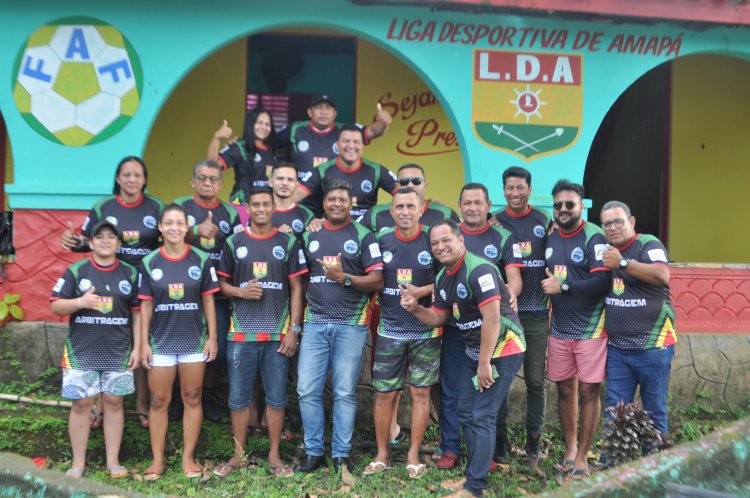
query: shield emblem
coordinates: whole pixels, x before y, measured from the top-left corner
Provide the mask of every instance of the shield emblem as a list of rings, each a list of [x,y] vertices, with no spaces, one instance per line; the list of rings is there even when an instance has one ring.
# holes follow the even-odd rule
[[[335,256],[324,256],[323,258],[323,262],[328,266],[332,266],[337,264],[338,262],[337,257]]]
[[[204,249],[211,249],[215,247],[215,239],[213,238],[209,239],[201,237],[200,239],[201,245]]]
[[[101,313],[106,314],[110,313],[113,308],[113,298],[105,296],[99,296],[95,306]]]
[[[613,278],[613,293],[618,296],[623,294],[624,292],[625,287],[623,279],[619,278]]]
[[[576,142],[581,132],[583,92],[582,83],[583,56],[576,54],[546,53],[475,49],[474,57],[472,113],[475,133],[480,140],[491,147],[509,152],[528,162],[542,156],[556,153],[568,148]]]
[[[273,166],[273,164],[267,164],[266,166],[265,175],[266,173],[266,178],[270,178],[272,174]]]
[[[453,303],[452,312],[453,310],[453,315],[454,319],[458,320],[460,318],[460,314],[459,309],[457,303]]]
[[[169,297],[174,300],[181,300],[184,296],[184,287],[183,283],[169,283],[168,286]]]
[[[566,280],[567,276],[567,266],[565,265],[554,265],[554,277],[560,281],[563,282]]]
[[[403,285],[410,284],[412,281],[412,269],[402,269],[398,268],[397,271],[397,280],[398,284]]]
[[[123,240],[126,244],[132,245],[138,243],[139,239],[139,230],[127,230],[122,232]]]
[[[526,241],[524,242],[520,242],[518,243],[520,251],[522,257],[527,257],[531,255],[532,253],[532,247],[530,242]]]
[[[267,273],[267,262],[253,262],[253,275],[260,279],[266,277]]]

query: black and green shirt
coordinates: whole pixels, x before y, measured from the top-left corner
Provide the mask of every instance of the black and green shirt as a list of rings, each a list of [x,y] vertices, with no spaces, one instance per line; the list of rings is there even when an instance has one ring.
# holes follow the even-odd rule
[[[162,248],[147,255],[142,263],[138,297],[143,300],[153,300],[153,315],[150,326],[150,344],[153,354],[175,355],[201,353],[203,350],[207,336],[206,322],[202,303],[202,296],[219,292],[217,276],[208,254],[189,245],[184,254],[178,258],[170,258]]]
[[[391,203],[383,203],[372,207],[364,216],[361,223],[372,231],[376,233],[395,226],[395,222],[390,212]],[[440,221],[450,219],[460,224],[460,219],[456,213],[446,205],[427,201],[419,220],[420,224],[429,227]]]
[[[374,234],[361,225],[350,220],[346,225],[336,228],[331,228],[326,220],[323,225],[319,232],[304,232],[303,239],[308,255],[308,266],[311,274],[307,294],[306,322],[326,324],[361,325],[369,325],[370,318],[369,305],[371,294],[360,291],[353,287],[347,288],[327,278],[321,264],[317,260],[333,263],[340,252],[344,272],[356,276],[361,276],[373,271],[382,271],[383,263],[379,245]]]
[[[285,210],[276,209],[273,213],[272,218],[272,223],[274,227],[279,227],[285,224],[293,229],[294,233],[298,235],[302,234],[314,216],[313,212],[304,205],[300,205],[295,203],[289,209]]]
[[[50,301],[61,299],[75,299],[83,295],[92,288],[99,298],[95,309],[81,309],[71,315],[69,332],[65,342],[61,364],[63,368],[98,371],[124,371],[127,366],[133,343],[132,318],[131,311],[140,309],[137,292],[138,271],[134,267],[117,259],[113,265],[106,267],[98,266],[92,257],[73,263],[57,281],[52,291]]]
[[[607,242],[601,229],[594,224],[583,221],[580,227],[572,233],[567,234],[558,229],[548,236],[545,254],[547,268],[562,282],[571,282],[593,278],[594,273],[602,271],[610,271],[603,263],[603,255],[607,248]],[[594,339],[606,337],[604,330],[604,295],[572,295],[556,294],[551,296],[551,335],[559,339],[568,340]]]
[[[497,267],[485,259],[467,251],[453,270],[442,269],[437,276],[435,285],[433,309],[440,313],[451,313],[454,327],[460,331],[466,343],[466,354],[475,361],[479,359],[481,340],[481,329],[483,321],[480,308],[490,302],[496,300],[501,300],[501,324],[497,343],[492,354],[492,359],[522,353],[526,348],[524,333],[517,315],[509,305],[509,293],[499,274]]]
[[[377,331],[378,335],[396,339],[426,339],[439,336],[442,332],[441,328],[429,328],[400,305],[400,286],[410,284],[419,287],[434,283],[438,265],[432,256],[429,236],[426,227],[421,226],[414,238],[406,239],[401,237],[396,228],[389,228],[377,235],[384,265],[384,288],[380,291],[378,300],[380,305],[380,320]],[[432,299],[429,295],[418,301],[421,306],[430,307]]]
[[[236,342],[267,341],[279,341],[288,329],[290,317],[290,280],[308,272],[304,254],[295,236],[275,230],[270,234],[262,237],[254,235],[248,228],[230,237],[227,242],[219,265],[218,273],[231,281],[232,285],[243,288],[255,277],[259,279],[257,284],[263,288],[262,298],[258,300],[234,299],[232,317],[227,339]]]
[[[219,153],[218,161],[225,169],[234,168],[235,176],[235,182],[230,193],[229,199],[236,204],[246,204],[250,190],[254,187],[268,187],[268,179],[273,166],[278,162],[274,153],[269,147],[253,147],[253,152],[250,152],[247,143],[242,139],[224,147]]]
[[[666,347],[675,344],[677,340],[675,326],[675,312],[670,298],[668,285],[652,285],[632,276],[619,268],[612,271],[612,286],[605,300],[606,310],[604,327],[610,344],[621,349],[632,350],[642,350]],[[638,234],[624,246],[618,248],[623,258],[636,261],[641,263],[668,266],[667,250],[655,236],[643,234]]]
[[[82,234],[87,237],[91,236],[90,230],[98,223],[105,220],[116,226],[123,240],[117,254],[119,259],[137,266],[144,256],[159,246],[160,233],[157,224],[164,206],[163,202],[148,194],[142,194],[138,201],[132,204],[128,204],[122,201],[119,196],[106,197],[97,202],[91,210],[81,229]]]
[[[206,205],[194,196],[186,196],[175,199],[174,203],[183,207],[187,214],[188,226],[193,232],[191,242],[193,246],[207,253],[214,262],[218,262],[226,240],[233,234],[243,229],[237,209],[229,203],[218,199],[211,205]],[[197,226],[206,220],[210,211],[212,215],[212,223],[217,226],[218,230],[214,238],[206,239],[197,235]]]

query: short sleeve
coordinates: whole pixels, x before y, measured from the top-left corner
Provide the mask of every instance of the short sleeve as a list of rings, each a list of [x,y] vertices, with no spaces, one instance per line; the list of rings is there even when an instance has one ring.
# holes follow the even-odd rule
[[[214,293],[219,291],[219,288],[217,274],[211,259],[206,257],[203,264],[202,280],[201,285],[201,294],[204,295]]]
[[[301,183],[300,181],[299,186],[305,190],[311,195],[322,188],[322,179],[318,168],[313,168],[309,171],[305,172],[305,176],[308,178],[301,178]]]
[[[603,256],[607,249],[607,242],[603,234],[595,233],[588,240],[586,249],[589,268],[590,272],[605,270],[609,271],[603,263]]]
[[[228,145],[219,151],[219,161],[225,169],[233,168],[239,165],[244,159],[240,146],[245,143],[243,142],[239,141]]]
[[[91,237],[91,229],[100,221],[99,216],[95,208],[92,208],[89,213],[87,217],[84,221],[81,228],[81,234],[89,238]]]
[[[305,254],[298,240],[295,240],[290,249],[288,259],[288,272],[289,278],[293,278],[308,272],[307,267]]]
[[[640,261],[649,264],[653,264],[668,265],[668,257],[666,249],[662,243],[657,238],[653,238],[647,242],[641,247]]]
[[[141,266],[139,275],[138,280],[138,299],[153,300],[153,291],[151,285],[151,281],[150,272],[145,264]]]
[[[50,300],[66,299],[70,299],[78,297],[76,290],[77,286],[76,279],[69,267],[56,282],[52,290]]]
[[[231,278],[235,269],[235,264],[234,245],[231,240],[227,240],[221,254],[219,261],[217,272],[220,275]]]
[[[518,243],[513,235],[508,235],[510,236],[505,237],[502,249],[502,253],[503,261],[504,268],[515,267],[524,267],[523,260],[515,256],[513,248]]]
[[[443,297],[443,293],[439,291],[439,274],[436,280],[433,292],[433,301],[432,308],[439,312],[447,312],[449,308]]]
[[[477,306],[480,308],[485,304],[493,300],[501,299],[500,284],[499,275],[495,268],[486,264],[482,264],[474,269],[469,276],[469,285],[472,290],[473,295],[477,296],[476,298]]]
[[[381,251],[376,237],[373,233],[369,232],[361,239],[361,263],[366,273],[368,273],[372,270],[378,268],[382,269],[383,265]]]
[[[396,175],[385,167],[380,165],[381,170],[380,173],[380,188],[389,193],[394,194],[398,188]]]

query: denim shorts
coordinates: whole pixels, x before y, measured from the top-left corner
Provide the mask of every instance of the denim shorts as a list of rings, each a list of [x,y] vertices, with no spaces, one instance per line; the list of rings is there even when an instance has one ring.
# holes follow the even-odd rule
[[[230,341],[227,346],[227,365],[229,381],[229,390],[228,405],[231,410],[240,410],[250,405],[256,379],[261,375],[266,397],[266,405],[272,408],[281,409],[286,407],[288,403],[287,387],[289,368],[289,358],[277,352],[280,346],[280,341],[264,341],[242,342]]]

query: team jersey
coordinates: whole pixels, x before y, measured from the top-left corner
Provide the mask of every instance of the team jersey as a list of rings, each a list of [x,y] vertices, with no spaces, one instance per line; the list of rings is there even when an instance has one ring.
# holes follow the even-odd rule
[[[160,233],[157,224],[164,206],[163,202],[148,194],[142,194],[138,201],[132,204],[127,204],[121,200],[119,196],[106,197],[97,202],[91,210],[82,227],[81,231],[83,235],[90,238],[90,230],[101,221],[106,220],[116,226],[122,238],[123,242],[117,252],[117,257],[121,260],[137,266],[144,256],[159,246]]]
[[[310,279],[307,294],[306,322],[315,323],[354,325],[368,325],[370,320],[369,303],[371,295],[352,287],[347,288],[327,278],[319,260],[326,262],[336,262],[336,256],[340,253],[344,272],[356,276],[361,276],[373,271],[381,271],[383,267],[381,252],[376,237],[363,226],[350,220],[346,225],[332,229],[326,220],[319,232],[304,232],[303,239],[309,257]]]
[[[430,240],[425,227],[421,226],[414,238],[407,239],[400,237],[395,227],[377,234],[384,266],[384,288],[379,292],[380,320],[377,331],[378,335],[396,339],[426,339],[439,336],[443,331],[439,328],[429,328],[400,305],[400,285],[411,284],[418,287],[434,283],[436,274],[436,263],[432,257]],[[420,305],[430,307],[431,297],[427,296],[419,300]]]
[[[516,354],[526,351],[524,332],[517,315],[509,305],[509,293],[499,274],[497,267],[485,259],[466,251],[464,255],[452,272],[445,268],[441,269],[437,276],[435,285],[433,309],[440,313],[451,313],[454,327],[460,331],[466,342],[466,354],[475,361],[479,359],[481,340],[482,317],[480,308],[492,300],[500,300],[501,314],[500,330],[497,343],[492,354],[492,359]]]
[[[206,323],[202,303],[202,296],[218,292],[219,288],[215,271],[208,254],[189,245],[184,255],[176,259],[167,256],[163,248],[152,252],[143,258],[138,296],[141,300],[153,300],[153,315],[150,327],[150,344],[153,354],[175,355],[184,354],[194,354],[202,352],[207,338]]]
[[[275,230],[269,235],[261,237],[253,235],[248,227],[228,239],[219,266],[218,273],[230,279],[235,286],[243,288],[255,277],[259,279],[257,284],[263,288],[262,298],[258,300],[234,299],[232,318],[227,339],[236,342],[267,341],[278,341],[287,332],[290,318],[290,295],[289,280],[308,272],[303,251],[295,237]]]
[[[513,254],[513,246],[515,241],[510,231],[504,228],[487,225],[482,229],[475,231],[468,230],[462,223],[460,228],[464,238],[464,243],[468,251],[476,255],[486,259],[495,264],[501,272],[510,267],[523,267],[522,261]]]
[[[91,257],[79,261],[69,266],[53,288],[50,301],[61,299],[75,299],[83,295],[93,287],[95,293],[99,298],[96,304],[96,309],[81,309],[71,315],[69,332],[65,342],[61,366],[69,369],[99,371],[125,371],[132,350],[133,338],[131,310],[138,310],[137,285],[138,272],[135,267],[118,260],[111,266],[101,268]]]
[[[251,158],[246,141],[240,140],[224,147],[219,153],[218,161],[225,169],[234,168],[235,172],[235,182],[232,188],[229,199],[236,204],[246,204],[250,189],[254,187],[268,187],[268,178],[273,167],[278,162],[272,148],[255,146],[255,151]]]
[[[545,254],[547,267],[560,282],[570,282],[592,278],[592,273],[599,271],[610,271],[603,265],[603,255],[607,248],[607,243],[601,229],[594,224],[583,221],[580,227],[568,235],[558,229],[548,236]],[[568,340],[595,339],[607,336],[604,330],[604,295],[586,296],[576,296],[556,294],[551,296],[551,334],[559,339]]]
[[[378,232],[395,226],[395,222],[390,212],[391,203],[384,203],[372,207],[363,217],[361,223],[374,232]],[[420,217],[419,223],[427,227],[429,227],[438,222],[448,219],[460,224],[460,219],[456,213],[447,206],[437,203],[431,203],[427,201]]]
[[[187,214],[188,226],[193,232],[190,242],[193,246],[207,253],[213,261],[218,262],[226,240],[234,233],[242,230],[242,225],[236,208],[228,203],[218,199],[211,205],[205,205],[197,198],[193,196],[186,196],[175,199],[174,203],[183,207]],[[218,230],[214,238],[206,239],[197,235],[197,226],[208,218],[208,212],[212,212],[212,223],[217,226]]]
[[[514,257],[520,260],[523,265],[522,276],[523,288],[521,294],[517,298],[519,312],[546,312],[548,309],[546,296],[542,290],[540,282],[547,278],[545,269],[546,265],[544,256],[547,237],[547,230],[550,224],[550,215],[529,205],[527,212],[516,214],[507,208],[495,214],[502,226],[511,232],[515,240],[513,247]]]
[[[642,350],[665,347],[676,343],[675,314],[670,298],[668,285],[651,285],[619,269],[612,270],[612,286],[605,299],[606,311],[604,325],[610,344],[622,349],[631,350]],[[658,239],[652,235],[638,234],[619,250],[623,258],[647,264],[667,266],[668,262],[666,249]]]
[[[279,227],[283,225],[286,225],[292,228],[297,235],[302,234],[314,216],[313,212],[305,206],[294,203],[289,209],[285,210],[276,209],[273,213],[272,218],[272,223],[274,227]]]

